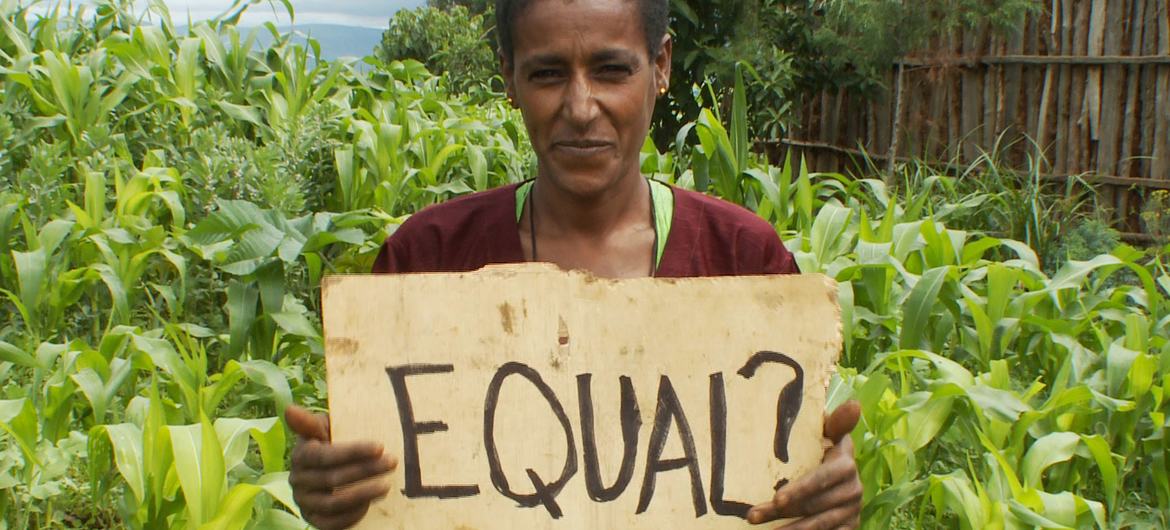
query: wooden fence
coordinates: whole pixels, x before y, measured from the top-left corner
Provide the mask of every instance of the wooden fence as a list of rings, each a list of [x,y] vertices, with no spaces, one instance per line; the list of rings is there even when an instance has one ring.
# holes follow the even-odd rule
[[[1043,13],[1030,17],[1018,31],[1004,34],[985,30],[956,32],[893,65],[887,79],[888,93],[874,101],[839,93],[823,93],[806,103],[800,114],[802,126],[779,143],[804,155],[817,171],[847,171],[855,168],[862,151],[883,165],[889,156],[966,164],[1001,145],[1000,153],[1009,166],[1026,169],[1029,157],[1043,156],[1045,177],[1062,179],[1075,174],[1099,185],[1101,206],[1112,209],[1124,231],[1142,231],[1139,216],[1144,195],[1154,189],[1170,188],[1170,0],[1050,0]]]

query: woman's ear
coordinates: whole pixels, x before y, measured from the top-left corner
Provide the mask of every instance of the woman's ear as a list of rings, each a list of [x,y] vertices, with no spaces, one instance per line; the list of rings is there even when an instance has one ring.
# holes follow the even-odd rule
[[[670,35],[666,34],[663,38],[657,55],[654,60],[657,78],[658,86],[664,88],[669,88],[671,70],[673,41]]]
[[[501,52],[496,53],[500,64],[500,71],[503,79],[505,95],[509,102],[514,108],[517,107],[515,100],[514,77],[514,64]]]

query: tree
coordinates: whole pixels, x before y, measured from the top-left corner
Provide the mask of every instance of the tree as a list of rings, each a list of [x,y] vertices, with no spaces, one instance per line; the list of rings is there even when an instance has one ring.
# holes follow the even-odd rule
[[[493,21],[490,11],[486,14],[473,13],[461,5],[449,5],[444,8],[430,6],[398,11],[390,22],[389,28],[383,33],[382,42],[375,51],[375,55],[384,61],[415,59],[425,64],[430,71],[439,75],[446,75],[455,90],[465,92],[474,87],[487,86],[498,71],[498,63],[494,49],[485,38]]]
[[[800,56],[792,52],[804,48],[797,45],[787,50],[781,46],[794,40],[790,36],[798,33],[807,21],[787,18],[783,10],[772,9],[773,0],[671,0],[671,28],[674,44],[674,70],[669,96],[655,112],[655,139],[660,148],[669,145],[680,126],[695,117],[702,106],[728,106],[730,89],[734,84],[735,65],[741,62],[750,66],[756,82],[748,84],[747,99],[753,111],[750,116],[752,132],[775,137],[782,135],[791,121],[793,102],[798,99],[800,73],[797,67]]]
[[[493,13],[495,4],[494,0],[428,0],[427,5],[438,9],[447,10],[460,6],[464,7],[472,14],[480,15]]]

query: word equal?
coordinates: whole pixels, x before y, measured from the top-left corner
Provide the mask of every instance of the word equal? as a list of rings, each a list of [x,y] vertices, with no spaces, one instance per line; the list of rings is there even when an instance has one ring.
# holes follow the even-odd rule
[[[416,386],[455,385],[455,380],[443,380],[441,376],[455,376],[455,364],[410,364],[385,368],[392,388],[401,427],[402,469],[406,486],[400,491],[408,499],[458,499],[485,495],[482,483],[488,483],[504,497],[525,508],[543,508],[553,520],[566,515],[558,498],[569,484],[581,474],[588,498],[597,503],[611,503],[626,494],[634,480],[636,462],[643,461],[637,491],[636,515],[645,512],[652,502],[660,474],[674,472],[686,474],[695,517],[703,517],[710,510],[719,515],[743,518],[752,504],[724,498],[728,479],[727,454],[734,441],[728,441],[728,395],[724,372],[709,374],[707,388],[706,425],[694,423],[698,411],[685,409],[670,375],[659,376],[651,424],[644,425],[643,407],[630,376],[618,376],[620,395],[612,398],[620,403],[620,462],[615,476],[608,480],[603,477],[595,402],[607,398],[595,397],[593,373],[576,375],[576,411],[568,410],[561,394],[569,389],[553,389],[538,370],[517,361],[500,365],[489,382],[482,403],[482,448],[487,467],[481,484],[447,484],[423,471],[428,467],[421,454],[427,443],[452,429],[442,418],[419,418],[411,390]],[[527,386],[563,430],[563,466],[555,476],[543,476],[531,467],[507,469],[500,455],[498,420],[517,406],[501,398],[501,391],[511,385]],[[761,351],[752,355],[734,375],[747,381],[770,365],[788,372],[789,381],[778,389],[755,389],[759,399],[737,405],[760,409],[760,421],[772,428],[771,456],[783,463],[789,462],[789,440],[803,401],[804,370],[793,358],[777,352]],[[709,463],[709,489],[704,488],[696,429],[704,431],[710,443],[702,460]],[[673,437],[682,448],[682,456],[669,458],[665,454],[668,440]],[[769,492],[761,491],[758,496],[765,499]],[[782,485],[788,478],[782,478],[774,487]],[[459,458],[452,454],[440,458]]]
[[[777,485],[814,470],[824,457],[823,426],[828,386],[843,344],[837,284],[821,275],[607,280],[545,264],[498,265],[470,273],[377,275],[328,277],[321,290],[332,441],[336,443],[376,442],[401,463],[389,477],[392,493],[373,503],[355,530],[582,530],[598,528],[689,530],[744,530],[747,507],[771,498]]]

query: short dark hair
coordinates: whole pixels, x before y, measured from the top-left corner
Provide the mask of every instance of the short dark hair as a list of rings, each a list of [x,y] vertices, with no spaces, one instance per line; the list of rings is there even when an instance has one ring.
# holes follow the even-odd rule
[[[669,13],[668,0],[625,0],[638,2],[648,50],[651,60],[659,53],[662,42],[662,37],[667,34]],[[496,0],[496,31],[500,48],[500,52],[507,60],[511,61],[513,57],[514,47],[512,36],[512,26],[516,18],[530,5],[533,0]]]

